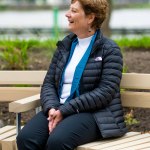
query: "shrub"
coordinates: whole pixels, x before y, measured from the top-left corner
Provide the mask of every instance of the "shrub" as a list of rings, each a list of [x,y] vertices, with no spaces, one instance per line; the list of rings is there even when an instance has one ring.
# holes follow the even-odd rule
[[[126,125],[128,125],[131,126],[129,125],[139,124],[140,122],[134,118],[134,112],[131,108],[130,112],[125,115],[125,119]]]
[[[45,40],[43,41],[31,39],[29,40],[21,40],[18,39],[14,40],[1,40],[0,43],[0,55],[1,61],[3,61],[4,66],[0,68],[6,69],[19,70],[23,70],[28,68],[29,61],[29,57],[28,53],[31,52],[36,51],[37,53],[40,49],[40,51],[44,49],[45,50],[50,52],[48,54],[50,58],[51,58],[53,54],[56,47],[56,40],[54,39]]]
[[[28,45],[26,42],[22,42],[19,46],[20,47],[16,47],[15,44],[15,43],[7,41],[6,41],[4,45],[6,45],[3,47],[5,47],[0,54],[1,59],[5,62],[5,64],[4,68],[16,70],[14,69],[26,69],[28,64],[28,57],[27,53]]]
[[[148,36],[143,36],[139,38],[133,38],[129,39],[131,38],[125,38],[127,37],[119,39],[115,39],[116,43],[122,48],[126,48],[125,47],[129,48],[133,47],[131,48],[142,48],[149,49],[150,47],[150,37]]]

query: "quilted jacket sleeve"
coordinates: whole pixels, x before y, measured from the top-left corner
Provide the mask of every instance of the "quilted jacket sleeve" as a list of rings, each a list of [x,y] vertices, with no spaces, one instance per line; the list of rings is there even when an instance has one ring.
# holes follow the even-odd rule
[[[56,89],[55,84],[54,75],[55,77],[55,71],[58,55],[58,51],[56,51],[54,55],[50,65],[48,71],[46,75],[41,89],[41,93],[40,97],[41,99],[41,103],[44,113],[47,114],[48,110],[51,108],[56,108],[60,105],[59,100]]]
[[[122,76],[122,67],[123,65],[122,56],[119,48],[116,44],[112,43],[114,44],[105,43],[103,47],[103,52],[104,50],[103,57],[103,67],[100,81],[98,87],[91,91],[83,94],[76,98],[70,101],[65,103],[65,104],[60,106],[59,109],[62,112],[63,116],[67,116],[76,113],[88,111],[94,111],[107,107],[112,100],[119,91],[121,78]]]

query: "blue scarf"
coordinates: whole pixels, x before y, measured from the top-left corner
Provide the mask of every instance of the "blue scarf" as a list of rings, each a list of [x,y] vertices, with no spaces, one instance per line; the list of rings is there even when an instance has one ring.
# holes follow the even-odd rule
[[[77,66],[75,70],[74,76],[73,78],[71,90],[70,95],[66,100],[65,102],[69,101],[74,97],[75,93],[77,97],[78,96],[80,95],[79,90],[79,83],[82,76],[82,74],[83,72],[89,57],[93,46],[94,42],[96,38],[97,34],[98,31],[96,31],[85,53],[80,61]],[[70,61],[76,46],[78,42],[77,38],[72,42],[70,55],[68,61],[66,65],[67,66]],[[65,71],[63,71],[63,73],[60,84],[59,96],[61,96],[62,89],[64,78],[64,73]],[[64,70],[67,68],[65,66],[65,69]]]

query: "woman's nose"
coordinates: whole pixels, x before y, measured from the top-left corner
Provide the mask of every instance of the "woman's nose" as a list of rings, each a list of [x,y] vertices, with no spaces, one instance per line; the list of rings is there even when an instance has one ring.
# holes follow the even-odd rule
[[[70,11],[68,10],[65,15],[66,17],[70,17]]]

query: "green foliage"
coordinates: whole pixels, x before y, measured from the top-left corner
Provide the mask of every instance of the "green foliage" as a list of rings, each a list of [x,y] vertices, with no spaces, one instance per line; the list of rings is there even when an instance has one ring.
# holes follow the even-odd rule
[[[144,48],[149,49],[150,47],[150,37],[148,36],[143,36],[139,38],[130,38],[132,39],[128,38],[115,39],[116,43],[122,48],[126,48],[124,47],[132,48],[130,47],[135,48]]]
[[[125,121],[126,125],[130,125],[139,124],[140,122],[134,118],[133,110],[130,111],[130,112],[125,115]]]
[[[56,48],[56,44],[58,40],[59,39],[36,40],[38,39],[22,40],[17,39],[13,40],[9,40],[1,39],[0,42],[0,61],[3,61],[3,67],[1,64],[1,68],[6,69],[16,69],[14,70],[26,69],[28,68],[29,60],[29,53],[35,53],[42,52],[42,54],[50,59],[51,59]],[[148,50],[149,48],[150,50],[150,37],[142,36],[144,37],[138,38],[131,38],[133,39],[127,38],[115,39],[116,43],[120,46],[123,54],[124,54],[124,50],[127,48],[132,48],[139,49],[143,48]],[[127,68],[128,67],[124,66],[123,72],[127,72]]]
[[[6,62],[6,66],[4,66],[8,69],[26,69],[28,62],[28,57],[27,52],[28,44],[25,42],[24,41],[17,46],[14,45],[17,44],[12,42],[6,41],[3,46],[5,46],[2,48],[4,48],[2,52],[0,54],[0,58],[4,61]]]
[[[27,40],[21,40],[17,39],[15,40],[0,40],[0,49],[4,49],[10,44],[14,46],[12,47],[15,47],[20,48],[23,43],[26,43],[28,46],[28,50],[34,50],[46,48],[47,49],[52,50],[56,48],[56,44],[57,40],[56,39],[40,40],[33,39]]]
[[[0,40],[0,59],[5,62],[5,66],[3,66],[4,69],[8,69],[17,70],[27,69],[29,61],[29,59],[28,52],[32,51],[36,51],[37,52],[43,50],[50,51],[50,56],[51,58],[53,54],[56,47],[56,40],[54,39],[42,41],[38,40],[30,39],[32,40],[21,40],[17,39],[15,40]]]
[[[125,66],[124,64],[122,73],[126,73],[128,69],[126,65]]]
[[[47,51],[49,56],[51,59],[56,48],[56,44],[58,40],[56,39],[49,39],[41,41],[39,40],[34,40],[32,39],[28,41],[25,41],[29,43],[29,51],[37,51],[35,52],[42,51],[42,49],[44,53],[44,50],[47,54]]]

